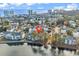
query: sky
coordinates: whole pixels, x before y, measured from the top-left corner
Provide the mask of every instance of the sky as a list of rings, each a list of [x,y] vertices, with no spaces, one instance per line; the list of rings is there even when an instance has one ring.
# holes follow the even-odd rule
[[[63,9],[68,11],[69,10],[75,9],[79,9],[79,3],[20,3],[22,4],[14,3],[0,3],[0,14],[2,15],[3,14],[3,10],[13,10],[18,14],[23,14],[28,12],[29,9],[30,11],[30,9],[37,12],[38,13],[44,13],[48,11],[50,8],[53,12],[54,9]]]
[[[19,4],[15,3],[11,4],[13,3],[0,3],[0,9],[24,9],[29,10],[27,9],[37,10],[41,10],[45,9],[43,10],[54,9],[63,9],[67,10],[68,8],[68,10],[73,9],[78,9],[79,7],[79,3],[35,3],[31,4],[30,2],[30,4],[26,3]]]
[[[3,13],[2,9],[6,9],[10,10],[11,9],[15,11],[17,13],[27,13],[27,10],[31,9],[38,12],[39,13],[43,12],[47,12],[47,10],[51,9],[53,11],[55,9],[63,9],[68,11],[69,10],[75,9],[79,9],[79,3],[75,0],[0,0],[0,13],[2,14]],[[63,1],[64,1],[64,2],[63,3]]]
[[[5,3],[19,3],[17,4],[26,3],[59,3],[63,2],[68,3],[78,3],[79,1],[77,0],[0,0],[0,2]]]

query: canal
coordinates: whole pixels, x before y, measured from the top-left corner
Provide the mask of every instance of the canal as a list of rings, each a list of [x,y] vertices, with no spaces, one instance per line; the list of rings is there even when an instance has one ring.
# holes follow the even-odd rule
[[[48,48],[44,48],[42,45],[42,47],[32,46],[28,45],[25,43],[24,45],[14,46],[9,46],[6,44],[0,44],[0,56],[74,56],[79,54],[74,52],[75,51],[63,50],[58,50],[57,48],[55,49],[56,48],[51,48],[49,45]]]

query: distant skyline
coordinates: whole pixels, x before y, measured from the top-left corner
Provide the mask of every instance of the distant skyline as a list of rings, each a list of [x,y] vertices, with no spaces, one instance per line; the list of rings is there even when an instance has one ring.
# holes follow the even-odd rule
[[[13,12],[17,12],[15,13],[20,14],[27,13],[28,9],[29,11],[30,9],[39,13],[47,12],[47,10],[51,9],[53,11],[55,9],[63,9],[68,11],[69,10],[75,9],[79,9],[79,3],[23,3],[19,4],[15,3],[0,3],[0,12],[2,15],[3,11],[2,12],[3,9],[10,10],[11,9],[15,11]]]

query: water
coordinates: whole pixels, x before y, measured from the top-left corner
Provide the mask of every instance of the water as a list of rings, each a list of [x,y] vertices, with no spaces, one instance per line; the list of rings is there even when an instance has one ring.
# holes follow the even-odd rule
[[[37,57],[37,54],[33,53],[32,48],[31,50],[31,46],[27,46],[27,44],[25,44],[22,46],[9,46],[5,44],[1,44],[0,47],[0,56],[30,56],[34,55],[32,56],[36,55]]]
[[[25,43],[22,47],[21,45],[19,46],[9,46],[5,44],[0,44],[0,56],[74,56],[79,54],[79,53],[75,53],[74,51],[64,50],[59,50],[58,48],[54,49],[55,48],[52,49],[49,44],[48,48],[44,48],[44,46],[40,47],[34,46],[30,46],[29,44],[29,46]]]

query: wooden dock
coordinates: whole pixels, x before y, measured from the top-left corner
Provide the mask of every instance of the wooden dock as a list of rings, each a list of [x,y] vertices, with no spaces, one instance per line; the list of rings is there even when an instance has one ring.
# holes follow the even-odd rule
[[[0,41],[0,44],[4,44],[11,43],[25,43],[25,40],[15,41],[9,41],[5,40],[7,41]]]
[[[56,48],[59,47],[57,48],[62,49],[73,50],[78,50],[79,49],[79,45],[72,45],[64,44],[60,44],[56,43],[58,44],[54,44],[50,45],[53,47],[51,48]],[[43,43],[39,42],[37,42],[27,41],[28,45],[32,45],[39,46],[43,46]]]
[[[71,50],[75,50],[79,49],[78,46],[79,45],[74,45],[62,44],[54,44],[51,46],[56,48],[57,47],[63,49]]]
[[[31,41],[26,41],[27,44],[33,46],[33,45],[36,46],[43,46],[43,43],[39,42]]]
[[[19,41],[0,41],[0,44],[8,44],[15,43],[13,44],[18,43],[27,43],[28,45],[35,46],[43,46],[43,43],[38,41],[37,42],[35,41],[21,40]],[[56,48],[57,47],[63,49],[67,49],[74,50],[78,50],[79,49],[79,45],[73,45],[63,44],[59,44],[58,43],[50,45],[53,47],[51,48]]]

